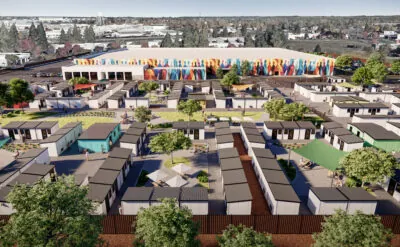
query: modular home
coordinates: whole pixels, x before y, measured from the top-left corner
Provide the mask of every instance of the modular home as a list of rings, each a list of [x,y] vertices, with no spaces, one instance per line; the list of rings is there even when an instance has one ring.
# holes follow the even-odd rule
[[[173,131],[174,130],[181,131],[186,135],[192,140],[204,140],[205,136],[205,132],[204,128],[205,126],[204,122],[174,122],[172,126]]]
[[[307,205],[313,215],[330,215],[335,214],[335,211],[340,209],[347,212],[348,203],[348,199],[336,188],[324,187],[311,187],[309,191]]]
[[[182,187],[181,190],[180,203],[180,207],[186,207],[190,209],[193,215],[208,215],[208,210],[209,206],[208,199],[208,192],[207,188],[201,187]]]
[[[234,140],[232,134],[226,134],[228,135],[223,135],[217,136],[215,137],[217,144],[217,150],[227,148],[233,148],[234,146]]]
[[[117,183],[118,189],[121,188],[122,185],[125,180],[127,175],[129,171],[130,166],[127,161],[126,159],[114,158],[108,157],[103,163],[100,168],[100,169],[105,170],[118,171],[119,173],[117,177]]]
[[[142,106],[145,107],[149,108],[150,104],[149,98],[143,97],[132,97],[130,98],[126,98],[125,101],[125,108],[134,109]]]
[[[240,131],[242,140],[244,141],[244,145],[250,156],[251,154],[251,148],[255,147],[256,148],[265,148],[266,145],[265,140],[262,135],[256,127],[257,126],[253,123],[243,123],[240,127]]]
[[[328,132],[332,129],[340,128],[344,127],[340,124],[336,122],[325,122],[321,124],[320,133],[321,137],[325,138],[329,143],[330,140],[330,132]]]
[[[237,157],[227,158],[220,158],[219,160],[221,172],[225,171],[234,170],[243,169],[243,167],[240,159],[239,156],[235,156]],[[223,150],[228,150],[226,149],[220,149]]]
[[[11,122],[6,125],[2,127],[3,135],[9,137],[13,140],[41,140],[45,139],[55,133],[59,128],[58,122],[54,121],[42,121],[44,122],[36,121],[32,121],[22,122],[16,121],[18,122]]]
[[[88,101],[88,104],[89,108],[94,109],[98,109],[105,105],[109,96],[110,96],[108,91],[104,91],[97,93],[92,96]]]
[[[153,188],[151,187],[128,187],[128,188],[125,192],[121,200],[122,214],[125,215],[137,215],[138,213],[142,208],[145,209],[150,207],[150,200],[153,192]]]
[[[337,188],[349,201],[348,203],[347,210],[346,210],[348,214],[353,214],[357,211],[361,211],[363,214],[367,214],[374,215],[375,213],[378,202],[377,198],[373,196],[362,188],[358,187],[353,188],[345,187],[339,187],[341,188]]]
[[[150,200],[151,204],[149,205],[158,205],[162,204],[161,199],[165,198],[176,199],[178,206],[180,202],[180,188],[176,187],[155,187],[153,191],[153,193]]]
[[[50,97],[50,98],[55,96],[55,92],[41,92],[43,93],[36,94],[33,101],[31,102],[29,102],[29,108],[32,109],[36,109],[47,108],[46,101],[46,99]]]
[[[36,149],[31,149],[23,153],[18,156],[18,159],[34,159],[36,164],[48,164],[50,163],[50,159],[49,152],[48,148],[34,148]]]
[[[117,147],[115,147],[109,152],[108,157],[111,158],[116,158],[126,160],[126,162],[129,164],[127,165],[131,165],[133,160],[132,153],[133,152],[129,149]]]
[[[115,109],[124,108],[125,100],[125,92],[118,92],[114,94],[107,98],[107,107],[110,109]]]
[[[83,97],[64,97],[60,98],[54,97],[49,97],[45,99],[47,109],[80,109],[85,107],[86,105],[86,99]]]
[[[93,202],[95,206],[95,210],[91,213],[98,215],[106,215],[110,209],[114,200],[114,199],[111,195],[111,186],[102,184],[89,183],[88,187],[88,191],[87,198]]]
[[[252,203],[253,198],[250,191],[249,186],[246,182],[242,184],[236,184],[224,186],[224,190],[226,209],[226,215],[251,215]]]
[[[264,98],[258,97],[253,98],[247,97],[249,98],[237,97],[233,97],[232,100],[232,108],[247,108],[245,109],[252,108],[257,108],[255,109],[263,108],[263,106],[268,100],[268,98]]]
[[[338,149],[346,152],[350,152],[354,150],[362,148],[364,145],[364,141],[360,138],[352,134],[348,135],[343,135],[337,136],[337,140],[335,144],[334,143],[334,147]]]
[[[222,183],[224,187],[228,185],[239,184],[247,184],[247,181],[243,168],[241,169],[231,170],[227,170],[221,171],[222,177]]]
[[[138,83],[136,82],[130,82],[126,84],[122,87],[121,92],[125,92],[125,98],[129,98],[133,97],[138,90]]]
[[[388,121],[393,122],[400,122],[400,115],[354,115],[352,119],[352,123],[373,123],[379,125],[383,127],[386,127],[386,124]]]
[[[139,156],[141,153],[142,148],[141,141],[141,137],[138,135],[130,135],[125,133],[120,139],[120,147],[123,148],[130,149],[133,155],[135,156]]]
[[[110,198],[109,196],[110,201],[110,205],[112,205],[112,203],[115,199],[118,192],[120,188],[117,180],[120,173],[119,171],[111,170],[105,170],[100,168],[94,175],[93,177],[89,178],[89,184],[97,184],[106,185],[110,187],[111,188],[110,192]]]
[[[173,109],[177,109],[181,94],[181,92],[179,91],[172,91],[167,97],[167,108]]]
[[[234,158],[239,157],[239,154],[236,148],[225,148],[227,149],[223,149],[217,150],[218,156],[221,161],[221,159]]]
[[[263,128],[263,136],[268,140],[311,140],[315,139],[316,128],[311,122],[303,121],[283,121],[279,122],[271,121],[265,121]]]
[[[222,91],[214,91],[213,96],[214,94],[215,100],[216,108],[222,109],[227,108],[227,104],[226,103],[227,99]]]
[[[300,205],[301,202],[291,185],[285,184],[281,184],[267,183],[265,187],[262,186],[269,207],[272,215],[299,215]]]
[[[352,117],[357,114],[358,115],[388,115],[389,111],[389,107],[388,107],[382,103],[337,103],[335,104],[334,104],[332,112],[334,116],[339,117]]]
[[[30,166],[30,167],[23,171],[22,174],[34,175],[41,176],[43,180],[48,181],[55,181],[56,179],[57,174],[55,168],[55,166],[53,165],[39,164],[35,163],[31,165]]]
[[[385,127],[388,131],[392,131],[393,132],[397,135],[400,135],[400,122],[387,122]]]
[[[82,134],[78,139],[78,147],[80,152],[86,150],[89,152],[102,152],[104,153],[109,151],[114,143],[117,142],[121,134],[121,129],[120,124],[116,123],[96,123],[92,125],[85,131]]]
[[[67,97],[74,94],[72,86],[66,82],[64,83],[60,83],[53,85],[55,86],[50,87],[50,91],[54,91],[56,93],[56,97]]]

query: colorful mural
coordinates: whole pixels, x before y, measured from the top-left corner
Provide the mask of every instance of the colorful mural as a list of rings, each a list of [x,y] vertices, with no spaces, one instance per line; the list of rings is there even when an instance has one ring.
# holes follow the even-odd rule
[[[146,80],[164,80],[168,79],[173,80],[201,80],[206,79],[206,74],[210,73],[215,75],[218,68],[229,69],[233,64],[237,64],[240,72],[240,66],[242,62],[240,59],[228,59],[224,60],[218,59],[197,59],[189,60],[167,59],[137,59],[125,60],[103,59],[74,59],[74,65],[141,65],[145,66],[145,70],[144,74]],[[307,74],[318,75],[333,75],[334,64],[334,60],[327,58],[322,58],[318,60],[288,59],[282,59],[277,58],[273,59],[258,59],[250,62],[249,70],[253,76],[260,75],[269,76],[273,75],[282,76],[291,76]]]

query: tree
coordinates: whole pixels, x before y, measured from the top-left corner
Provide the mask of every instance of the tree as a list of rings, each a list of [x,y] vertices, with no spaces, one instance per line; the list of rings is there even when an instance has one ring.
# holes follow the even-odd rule
[[[101,243],[99,239],[99,235],[102,231],[101,218],[91,216],[90,214],[94,211],[95,207],[91,200],[86,197],[88,192],[87,187],[82,187],[76,186],[74,178],[71,176],[67,177],[58,177],[56,182],[52,182],[43,180],[31,187],[24,185],[14,186],[7,197],[7,201],[11,203],[16,212],[12,214],[9,221],[1,230],[2,246],[90,246],[94,247]]]
[[[72,31],[72,36],[71,41],[75,43],[79,43],[82,42],[82,37],[80,29],[78,28],[76,24],[74,24]]]
[[[250,64],[248,60],[246,60],[242,62],[241,67],[241,74],[244,76],[248,76],[250,71]]]
[[[366,67],[359,67],[354,73],[351,79],[354,83],[362,85],[367,85],[372,84],[372,81],[373,75],[370,69]]]
[[[340,168],[344,170],[345,174],[349,177],[353,177],[361,181],[363,186],[365,182],[373,183],[384,182],[387,177],[392,177],[395,173],[395,169],[400,167],[395,158],[392,154],[388,153],[383,150],[379,150],[371,147],[367,147],[369,148],[356,149],[346,155],[340,162]]]
[[[84,41],[88,43],[94,43],[96,40],[96,36],[92,25],[89,25],[91,26],[85,28],[84,33]]]
[[[392,73],[397,74],[399,74],[400,72],[400,60],[397,60],[393,62],[391,66],[391,69]]]
[[[249,34],[248,32],[244,38],[244,47],[255,47],[255,43],[250,33]]]
[[[32,40],[32,41],[36,43],[38,38],[38,32],[33,22],[32,22],[30,27],[29,29],[28,38]]]
[[[1,116],[3,113],[3,108],[9,106],[11,102],[11,99],[9,93],[9,85],[6,83],[0,83],[0,108]]]
[[[139,86],[139,90],[144,91],[150,94],[148,95],[151,96],[151,92],[159,88],[159,84],[153,81],[148,81],[150,82],[142,82]]]
[[[373,64],[380,63],[385,63],[385,55],[383,53],[379,52],[375,52],[371,54],[367,60],[366,66],[368,67],[369,66]]]
[[[187,115],[188,115],[190,122],[190,119],[193,115],[196,112],[200,111],[202,108],[199,102],[199,101],[194,100],[190,99],[186,101],[181,101],[178,106],[178,111],[179,111]]]
[[[49,44],[47,39],[45,30],[42,23],[41,21],[37,27],[37,40],[36,44],[41,47],[41,49],[45,51],[46,50],[48,49]]]
[[[321,53],[322,51],[322,50],[319,44],[317,44],[314,49],[314,52],[317,53]]]
[[[175,131],[171,132],[167,132],[161,133],[151,138],[150,141],[149,146],[152,152],[154,152],[170,154],[172,163],[174,163],[173,160],[173,151],[181,150],[183,149],[187,149],[191,147],[192,143],[189,137],[185,136],[184,132],[178,131]]]
[[[7,29],[4,23],[2,23],[2,25],[0,27],[0,51],[5,52],[7,52],[9,48],[7,47],[9,46],[8,35],[9,34]]]
[[[212,35],[213,38],[217,38],[219,34],[218,33],[218,28],[213,28]]]
[[[273,47],[283,47],[285,46],[287,41],[287,37],[284,33],[283,31],[274,31],[271,36],[270,42],[272,43]]]
[[[27,81],[20,79],[16,78],[9,80],[9,85],[10,89],[9,90],[10,96],[12,100],[12,103],[16,104],[20,103],[29,102],[33,101],[34,97],[34,96],[32,92],[29,87],[29,83]]]
[[[209,47],[208,34],[208,32],[206,28],[202,28],[200,32],[199,33],[199,40],[197,46],[200,47]]]
[[[271,235],[266,236],[262,233],[259,233],[250,228],[240,224],[239,226],[229,225],[223,232],[222,236],[217,236],[217,240],[219,244],[219,246],[224,247],[245,247],[249,246],[268,247],[273,247],[272,239]]]
[[[173,247],[177,246],[186,247],[193,247],[200,246],[200,242],[196,238],[199,228],[198,224],[192,221],[192,212],[186,207],[180,208],[176,200],[174,199],[163,199],[162,204],[144,209],[140,210],[137,216],[135,235],[136,239],[134,243],[135,246],[168,247]]]
[[[73,78],[68,81],[69,85],[74,86],[78,84],[89,84],[89,80],[87,78],[83,77],[75,77]]]
[[[370,70],[374,79],[378,82],[381,83],[385,80],[388,74],[388,71],[386,66],[382,63],[377,63],[375,64],[370,66]]]
[[[237,74],[238,74],[238,71],[239,69],[237,64],[233,64],[230,69],[230,72]]]
[[[338,210],[335,214],[329,217],[325,217],[325,221],[322,225],[322,232],[314,234],[313,235],[315,242],[314,247],[333,247],[340,246],[345,247],[386,246],[390,246],[390,241],[393,236],[390,229],[385,228],[381,221],[379,216],[371,215],[365,215],[358,211],[354,214],[348,214],[342,210]]]
[[[69,41],[67,35],[64,30],[65,29],[61,29],[60,37],[59,38],[59,42],[60,44],[64,44],[68,42]]]
[[[179,33],[177,31],[174,42],[174,47],[181,47],[182,46],[182,42],[181,44]]]
[[[232,85],[238,84],[240,83],[240,79],[238,75],[233,71],[229,71],[228,73],[224,75],[223,79],[221,80],[221,84],[229,88],[230,89]]]
[[[216,76],[218,79],[222,79],[224,75],[224,73],[222,69],[223,68],[218,67],[217,71],[216,72]]]
[[[298,120],[303,118],[304,114],[308,112],[308,108],[302,103],[299,103],[296,102],[292,103],[283,105],[279,112],[279,118],[283,120],[293,121]]]
[[[352,65],[353,60],[351,56],[347,55],[344,55],[337,57],[335,63],[335,67],[340,68],[351,67]]]
[[[224,27],[223,31],[222,32],[222,37],[228,37],[229,35],[229,33],[227,27]]]
[[[152,112],[148,107],[142,106],[140,106],[135,109],[135,117],[139,122],[144,123],[150,121],[152,116]]]
[[[173,47],[174,45],[172,41],[171,35],[167,32],[162,41],[160,45],[160,47],[167,48],[169,47]]]
[[[19,40],[19,34],[15,24],[14,22],[10,28],[8,38],[9,46],[12,48],[13,53],[18,46]]]
[[[275,120],[279,118],[279,115],[281,110],[284,106],[286,104],[284,99],[276,99],[268,101],[264,104],[264,108],[267,113],[269,113],[270,117],[270,118],[275,119]]]

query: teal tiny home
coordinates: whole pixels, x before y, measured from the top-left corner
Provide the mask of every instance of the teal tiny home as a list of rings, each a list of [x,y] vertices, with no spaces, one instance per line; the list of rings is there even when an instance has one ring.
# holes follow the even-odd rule
[[[108,152],[111,150],[111,146],[118,140],[121,135],[121,128],[119,123],[96,123],[91,126],[85,131],[82,134],[78,139],[78,146],[80,153],[86,150],[91,153],[102,152]]]

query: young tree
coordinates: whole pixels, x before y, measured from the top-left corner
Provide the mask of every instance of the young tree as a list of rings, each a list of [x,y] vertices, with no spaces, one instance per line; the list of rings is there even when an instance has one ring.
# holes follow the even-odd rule
[[[377,63],[375,64],[370,66],[370,70],[372,74],[374,79],[378,82],[381,83],[385,80],[388,74],[388,71],[386,66],[382,63]]]
[[[135,228],[135,235],[136,239],[133,246],[176,247],[174,246],[189,247],[195,247],[200,246],[200,242],[196,239],[199,227],[196,223],[192,221],[192,213],[187,207],[180,208],[176,200],[174,199],[163,199],[162,204],[144,209],[138,212]]]
[[[9,32],[8,39],[9,44],[12,49],[13,53],[15,51],[18,46],[19,42],[19,34],[15,24],[14,22],[10,28]]]
[[[185,136],[184,132],[178,131],[174,131],[172,132],[167,132],[161,133],[151,138],[150,141],[149,146],[152,152],[165,153],[169,155],[170,153],[172,163],[174,163],[173,160],[173,151],[181,150],[183,149],[187,149],[191,147],[192,143],[189,137]]]
[[[386,246],[390,246],[390,241],[393,236],[390,229],[385,228],[381,222],[380,217],[373,215],[365,215],[358,211],[354,214],[348,214],[342,210],[338,210],[335,214],[329,217],[325,217],[325,221],[322,225],[322,232],[313,234],[313,238],[315,241],[314,247],[332,247],[341,246],[345,247]]]
[[[65,29],[61,29],[60,37],[59,38],[59,42],[60,44],[64,44],[68,42],[69,41],[67,35],[64,30]]]
[[[304,114],[308,112],[308,108],[302,103],[301,103],[293,102],[295,103],[286,104],[280,109],[279,114],[279,118],[283,120],[293,121],[298,120],[303,118]]]
[[[222,32],[222,37],[228,37],[229,35],[229,33],[227,27],[224,27],[223,31]]]
[[[144,123],[150,121],[152,116],[152,112],[148,107],[142,106],[140,106],[135,109],[135,116],[136,120],[142,123]]]
[[[264,106],[265,111],[270,114],[270,118],[275,119],[275,120],[279,118],[279,115],[281,110],[285,105],[286,104],[284,99],[274,99],[276,100],[271,100],[265,103]]]
[[[244,76],[248,76],[250,71],[250,64],[248,60],[244,60],[241,65],[241,74]]]
[[[349,177],[353,177],[361,181],[363,186],[365,182],[375,183],[384,182],[386,178],[394,176],[395,169],[399,169],[399,165],[396,160],[396,159],[392,154],[388,153],[383,150],[378,150],[369,146],[368,148],[365,148],[354,150],[346,155],[340,162],[340,168],[344,170],[345,174]]]
[[[6,83],[0,83],[0,112],[2,116],[4,107],[10,106],[11,100],[9,93],[9,85]]]
[[[368,66],[378,63],[385,63],[385,55],[383,53],[379,52],[375,52],[371,54],[367,60],[366,66],[368,67]]]
[[[2,25],[0,27],[0,51],[3,52],[7,52],[8,50],[9,41],[8,40],[8,34],[9,34],[7,29],[4,23],[2,23]]]
[[[232,86],[233,85],[238,84],[240,83],[240,79],[238,75],[233,71],[231,71],[224,75],[224,76],[222,80],[221,79],[221,84],[229,88],[230,91]]]
[[[269,247],[273,247],[272,239],[272,235],[264,235],[263,233],[259,233],[250,228],[240,224],[239,226],[229,225],[223,232],[222,236],[217,236],[217,240],[220,247],[246,247],[250,246]]]
[[[189,120],[190,122],[190,119],[193,115],[196,112],[200,111],[202,108],[199,101],[198,101],[190,99],[186,101],[181,101],[178,106],[178,111],[179,111],[187,115],[188,115]]]
[[[391,69],[392,73],[397,74],[399,74],[400,72],[400,60],[397,60],[393,62],[391,66]]]
[[[322,51],[322,50],[319,44],[317,44],[314,49],[314,52],[317,53],[321,53]]]
[[[222,69],[223,68],[218,67],[217,71],[216,72],[216,76],[218,79],[222,79],[224,77],[224,73]]]
[[[354,83],[362,85],[367,85],[372,84],[372,80],[373,76],[371,71],[369,68],[365,67],[361,67],[356,70],[351,78]]]
[[[214,27],[212,32],[212,36],[213,38],[217,38],[219,34],[218,33],[218,28]]]
[[[159,84],[153,81],[148,81],[150,82],[142,82],[139,86],[139,90],[144,91],[148,93],[149,93],[150,98],[151,96],[151,92],[159,88]]]
[[[199,40],[197,46],[198,47],[209,47],[208,34],[208,30],[206,28],[202,28],[199,33]]]
[[[171,35],[167,32],[162,41],[160,45],[160,47],[166,48],[170,47],[174,47],[172,46],[174,45],[172,41]]]
[[[44,27],[41,21],[37,27],[37,40],[36,44],[41,47],[42,50],[45,51],[48,49],[49,45],[46,34]]]
[[[353,60],[351,56],[347,55],[344,55],[337,57],[335,63],[335,67],[340,68],[351,67],[352,65]]]
[[[32,92],[29,87],[29,83],[27,81],[20,79],[16,78],[9,80],[9,88],[10,86],[9,93],[12,100],[12,103],[16,104],[25,102],[29,102],[33,101],[34,97],[34,96]]]
[[[255,43],[250,33],[248,33],[245,35],[244,42],[244,47],[255,47]]]
[[[234,73],[238,75],[239,74],[238,71],[239,69],[237,64],[233,64],[230,69],[230,72]]]
[[[80,30],[75,23],[72,30],[72,36],[71,41],[75,43],[79,43],[82,42],[82,35]]]
[[[32,21],[30,28],[29,29],[28,38],[32,40],[32,41],[36,43],[38,38],[38,29],[37,31],[36,27]]]
[[[2,246],[90,246],[94,247],[101,243],[98,236],[102,232],[101,219],[90,215],[94,210],[94,206],[91,200],[86,197],[88,191],[87,187],[76,186],[73,176],[68,177],[59,177],[56,182],[42,181],[31,187],[25,185],[15,186],[7,196],[7,201],[11,203],[16,212],[11,217],[7,224],[1,228],[1,232]]]
[[[94,43],[96,40],[96,36],[92,25],[89,25],[91,26],[85,28],[84,33],[84,41],[88,43]]]
[[[87,78],[83,77],[75,77],[73,78],[68,81],[69,85],[74,86],[78,84],[89,84],[89,80]]]

